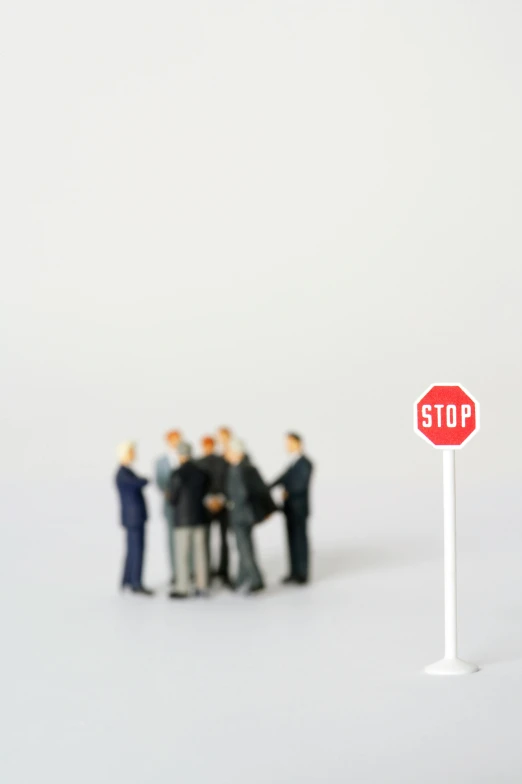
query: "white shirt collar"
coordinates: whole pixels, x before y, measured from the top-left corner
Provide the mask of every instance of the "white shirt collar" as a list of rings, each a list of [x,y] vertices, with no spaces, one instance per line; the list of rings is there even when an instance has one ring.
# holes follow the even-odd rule
[[[171,449],[169,449],[166,454],[168,460],[171,467],[171,468],[175,469],[179,466],[178,455],[177,457],[177,452]]]

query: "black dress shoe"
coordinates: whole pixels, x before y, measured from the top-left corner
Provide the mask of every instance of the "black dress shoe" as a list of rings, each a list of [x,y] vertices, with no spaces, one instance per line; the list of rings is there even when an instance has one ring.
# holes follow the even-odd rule
[[[182,593],[177,591],[173,591],[169,593],[169,598],[172,599],[185,599],[189,598],[187,593]]]
[[[233,584],[231,580],[228,575],[228,574],[221,572],[217,571],[219,572],[215,572],[213,576],[220,580],[220,581],[223,586],[232,587]]]
[[[131,592],[148,596],[152,596],[154,595],[154,591],[143,586],[138,586],[140,587],[133,587]]]
[[[299,585],[304,585],[308,583],[308,578],[306,577],[299,577],[295,578],[295,583]]]
[[[281,579],[281,583],[284,584],[291,584],[295,582],[296,582],[296,578],[292,575],[289,575]]]

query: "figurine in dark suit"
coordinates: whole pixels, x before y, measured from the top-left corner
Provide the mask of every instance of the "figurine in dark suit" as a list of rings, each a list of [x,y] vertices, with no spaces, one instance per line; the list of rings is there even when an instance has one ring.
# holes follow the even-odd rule
[[[206,596],[208,584],[207,546],[206,541],[207,511],[203,502],[210,488],[210,479],[207,473],[191,459],[191,446],[183,442],[178,447],[179,468],[172,473],[166,496],[175,509],[176,589],[169,594],[172,599],[185,598],[189,595],[190,581],[189,558],[192,548],[194,560],[196,591],[196,596]]]
[[[144,587],[142,583],[142,574],[145,543],[145,526],[147,519],[147,509],[142,489],[148,484],[148,480],[137,476],[133,471],[131,466],[135,458],[135,445],[129,441],[121,444],[118,450],[120,465],[116,475],[116,485],[119,493],[121,505],[121,522],[126,531],[126,538],[127,548],[121,585],[122,589],[129,588],[135,593],[147,595],[153,595],[152,591]]]
[[[308,519],[310,511],[309,492],[313,466],[311,462],[303,453],[303,446],[301,437],[295,433],[289,433],[286,437],[286,448],[291,457],[291,463],[287,470],[272,483],[271,488],[282,485],[284,494],[284,504],[283,509],[286,519],[286,525],[290,568],[289,573],[282,582],[288,584],[292,583],[303,584],[307,583],[309,578],[309,548],[307,531]]]
[[[207,473],[210,479],[210,484],[206,501],[206,506],[208,514],[208,552],[209,568],[211,576],[218,576],[224,584],[229,584],[229,551],[227,538],[228,524],[228,518],[226,506],[226,483],[227,463],[223,456],[215,453],[215,440],[209,436],[205,436],[201,442],[203,456],[197,461],[197,465]],[[213,522],[219,523],[220,543],[220,551],[219,564],[217,570],[213,571],[211,567],[211,531]]]
[[[259,472],[247,458],[242,444],[237,438],[231,438],[227,450],[227,459],[230,464],[227,471],[226,490],[230,524],[235,534],[239,557],[239,570],[236,582],[236,588],[250,595],[264,589],[264,582],[257,562],[253,539],[253,526],[266,519],[277,508]]]

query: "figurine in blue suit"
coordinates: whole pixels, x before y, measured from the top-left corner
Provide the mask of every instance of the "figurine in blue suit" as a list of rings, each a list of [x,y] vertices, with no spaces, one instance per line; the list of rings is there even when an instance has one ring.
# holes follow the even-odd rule
[[[301,437],[295,433],[288,433],[286,437],[286,448],[291,457],[291,462],[287,470],[272,483],[270,487],[283,486],[284,503],[283,510],[286,519],[286,523],[290,570],[288,575],[281,581],[286,584],[304,584],[308,582],[309,576],[309,548],[307,527],[310,510],[309,493],[313,467],[312,462],[303,454],[303,446]]]
[[[131,442],[122,443],[118,450],[120,465],[116,475],[116,485],[119,493],[121,505],[121,522],[126,531],[126,538],[127,548],[121,585],[122,589],[129,588],[135,593],[152,596],[154,592],[144,587],[142,583],[142,573],[145,542],[145,526],[147,519],[147,509],[142,489],[148,484],[148,480],[137,476],[131,467],[135,457],[135,445]]]

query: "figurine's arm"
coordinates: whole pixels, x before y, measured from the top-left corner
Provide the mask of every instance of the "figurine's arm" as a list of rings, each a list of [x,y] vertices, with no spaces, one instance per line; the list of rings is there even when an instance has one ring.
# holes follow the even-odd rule
[[[149,483],[148,479],[139,477],[130,471],[126,471],[121,473],[118,479],[118,481],[121,485],[130,487],[143,488]]]

